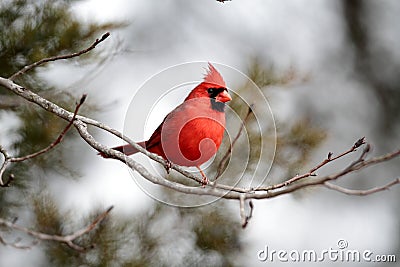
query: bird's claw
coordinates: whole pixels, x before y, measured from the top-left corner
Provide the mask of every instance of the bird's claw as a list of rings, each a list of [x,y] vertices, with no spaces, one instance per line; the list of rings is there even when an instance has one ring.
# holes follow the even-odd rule
[[[209,183],[209,182],[208,178],[205,176],[204,175],[201,183],[203,188],[204,187]]]
[[[196,166],[198,169],[202,177],[202,182],[201,180],[202,187],[204,187],[209,183],[209,179],[207,177],[204,173],[199,166]]]

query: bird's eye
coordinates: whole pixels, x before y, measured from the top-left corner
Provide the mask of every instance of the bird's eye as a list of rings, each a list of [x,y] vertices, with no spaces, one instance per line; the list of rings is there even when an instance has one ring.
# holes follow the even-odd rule
[[[214,88],[210,88],[206,91],[210,94],[213,94],[214,92]]]

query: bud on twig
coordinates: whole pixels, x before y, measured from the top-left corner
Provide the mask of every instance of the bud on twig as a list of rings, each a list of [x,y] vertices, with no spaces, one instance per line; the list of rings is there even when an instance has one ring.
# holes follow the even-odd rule
[[[356,142],[353,147],[355,149],[366,143],[365,137],[363,137],[358,140]]]

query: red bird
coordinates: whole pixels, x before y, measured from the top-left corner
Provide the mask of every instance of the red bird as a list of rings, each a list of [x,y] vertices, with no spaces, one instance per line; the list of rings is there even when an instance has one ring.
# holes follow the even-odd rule
[[[223,138],[225,126],[225,103],[231,100],[224,81],[220,73],[209,63],[207,73],[204,78],[204,81],[194,88],[182,103],[166,116],[163,121],[154,132],[148,141],[140,142],[138,144],[151,152],[159,155],[168,161],[183,166],[194,166],[198,168],[203,178],[203,184],[208,184],[208,179],[199,167],[204,163],[214,156],[219,148]],[[129,155],[139,152],[132,146],[128,144],[112,148]],[[100,153],[104,157],[108,156]]]

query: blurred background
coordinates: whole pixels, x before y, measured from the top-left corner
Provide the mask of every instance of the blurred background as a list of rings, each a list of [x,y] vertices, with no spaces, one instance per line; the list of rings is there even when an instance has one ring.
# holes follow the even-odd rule
[[[273,184],[308,170],[325,158],[329,151],[339,153],[349,148],[358,138],[365,136],[373,146],[373,156],[399,149],[400,77],[399,23],[400,2],[393,0],[350,0],[335,1],[297,0],[275,1],[269,0],[229,1],[225,2],[184,0],[144,1],[0,0],[0,77],[7,77],[26,65],[45,57],[82,50],[108,30],[111,37],[88,55],[65,61],[58,61],[33,70],[16,81],[71,111],[82,93],[88,93],[88,100],[79,113],[103,122],[118,130],[123,130],[127,110],[137,90],[153,75],[171,66],[187,62],[213,62],[228,66],[245,74],[257,84],[269,102],[277,125],[277,149],[269,155],[273,163],[265,184]],[[78,240],[82,246],[97,245],[83,254],[55,242],[42,242],[27,251],[0,244],[0,266],[147,266],[249,266],[280,265],[279,261],[258,261],[257,254],[267,246],[272,250],[312,250],[337,249],[337,241],[344,238],[348,243],[348,248],[361,251],[370,250],[375,254],[394,254],[400,261],[400,206],[399,187],[365,197],[349,196],[318,187],[271,199],[255,201],[254,215],[246,229],[241,229],[238,201],[221,200],[199,208],[176,208],[156,201],[141,191],[125,166],[117,161],[101,159],[72,129],[61,144],[45,155],[11,166],[5,174],[13,173],[16,178],[11,187],[0,189],[0,218],[11,220],[18,218],[17,223],[50,234],[67,234],[88,224],[96,215],[111,205],[115,206],[110,217],[93,231]],[[55,139],[65,126],[65,122],[0,88],[0,143],[13,155],[25,155],[45,147]],[[385,184],[400,175],[399,158],[348,176],[338,181],[340,185],[355,189],[365,189]],[[250,163],[260,150],[260,136],[266,140],[275,136],[270,127],[263,128],[264,132],[255,132],[253,116],[246,123],[251,150]],[[20,244],[29,244],[32,240],[22,233],[0,227],[0,236],[9,241],[21,239]],[[96,138],[103,143],[112,146],[122,142],[103,132],[91,129]],[[331,173],[345,166],[356,154],[325,167],[318,175]],[[246,81],[229,76],[224,78],[229,87],[246,92]],[[244,114],[246,108],[236,99],[229,105],[240,115]],[[166,113],[183,100],[169,101]],[[398,263],[377,263],[373,266],[398,266]],[[160,188],[160,192],[174,197],[173,192]],[[145,116],[138,106],[137,119]],[[199,69],[199,80],[205,69]],[[350,262],[349,266],[364,264]],[[158,114],[160,120],[167,114]],[[297,266],[310,266],[307,262]]]

